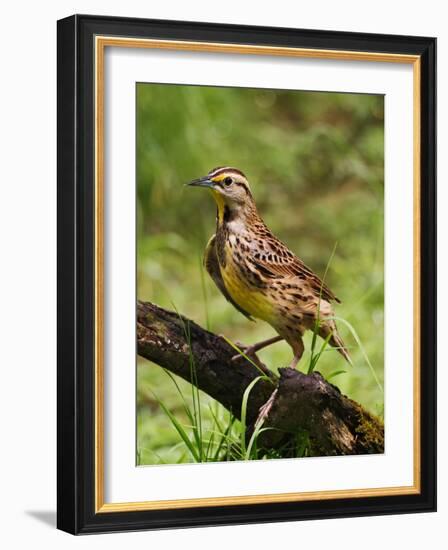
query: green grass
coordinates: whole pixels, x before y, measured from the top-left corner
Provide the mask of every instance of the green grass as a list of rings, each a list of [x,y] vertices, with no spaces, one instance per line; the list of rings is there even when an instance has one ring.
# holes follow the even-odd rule
[[[167,370],[163,369],[178,394],[187,422],[183,421],[176,411],[170,410],[170,406],[157,396],[153,389],[149,389],[172,427],[173,443],[167,451],[165,460],[159,453],[150,450],[159,463],[194,462],[198,463],[243,460],[255,460],[290,457],[301,458],[309,455],[309,434],[305,431],[299,430],[294,441],[280,448],[267,450],[258,447],[258,438],[264,432],[273,428],[263,427],[265,420],[262,416],[255,421],[249,441],[247,439],[247,408],[252,390],[260,380],[267,380],[273,383],[246,354],[233,343],[227,339],[231,346],[261,372],[246,388],[243,395],[239,420],[217,402],[213,402],[197,388],[196,366],[194,356],[190,353],[189,357],[190,369],[190,398],[183,392],[176,377]],[[323,342],[318,352],[314,352],[319,329],[319,318],[313,332],[310,359],[307,371],[308,375],[315,370],[328,344],[331,333]],[[342,318],[334,318],[349,327],[371,371],[372,376],[382,392],[382,387],[371,364],[363,346],[354,328]],[[139,446],[137,450],[137,465],[154,463],[143,458],[148,449]],[[189,325],[180,317],[184,328],[186,341],[191,351],[191,339]],[[327,380],[348,373],[344,370],[337,370],[327,375]],[[177,460],[167,458],[174,453],[180,454]]]
[[[164,369],[182,404],[184,420],[177,410],[173,411],[154,392],[148,390],[162,410],[171,429],[172,444],[159,452],[139,445],[137,451],[137,464],[142,465],[151,463],[162,464],[170,464],[182,462],[198,463],[268,459],[286,456],[302,457],[308,455],[308,446],[305,441],[303,433],[297,434],[297,439],[287,447],[266,451],[258,447],[258,437],[269,428],[263,428],[264,419],[257,421],[250,437],[247,441],[247,407],[253,387],[262,379],[266,379],[266,375],[257,377],[247,387],[243,396],[239,420],[217,402],[211,403],[209,398],[196,389],[192,390],[196,395],[188,400],[188,394],[184,394],[174,376]],[[207,407],[203,406],[208,400]]]
[[[169,404],[164,402],[152,389],[148,388],[168,420],[177,436],[177,441],[172,446],[170,451],[178,450],[181,454],[178,460],[201,463],[234,460],[250,460],[268,457],[264,452],[260,457],[257,445],[258,436],[263,432],[263,420],[258,421],[248,442],[246,441],[247,421],[247,407],[252,389],[261,380],[271,380],[264,374],[257,377],[246,387],[243,395],[239,421],[217,402],[213,405],[209,402],[207,406],[207,414],[203,415],[204,408],[202,392],[198,389],[196,365],[194,357],[191,352],[191,336],[189,324],[179,315],[180,320],[183,326],[185,337],[189,350],[190,380],[189,388],[190,395],[184,393],[180,387],[176,377],[167,370],[163,369],[165,373],[171,381],[179,397],[187,423],[181,420],[176,413],[171,411]],[[137,448],[137,464],[143,464],[142,456],[146,449]],[[155,453],[160,463],[166,462],[159,454]],[[245,357],[244,353],[234,347]]]

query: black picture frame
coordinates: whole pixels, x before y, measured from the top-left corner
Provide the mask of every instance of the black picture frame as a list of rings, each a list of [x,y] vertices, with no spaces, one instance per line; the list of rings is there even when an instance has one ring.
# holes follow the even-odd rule
[[[435,38],[200,23],[77,15],[58,21],[58,88],[57,92],[58,136],[58,382],[57,416],[58,420],[57,527],[72,534],[151,529],[253,523],[436,511],[436,171],[436,42]],[[421,135],[421,176],[420,180],[421,254],[420,260],[421,300],[420,332],[421,336],[421,428],[420,449],[421,465],[420,494],[258,504],[95,513],[95,472],[94,309],[95,209],[94,164],[94,40],[96,35],[195,41],[318,49],[419,55],[421,64]]]

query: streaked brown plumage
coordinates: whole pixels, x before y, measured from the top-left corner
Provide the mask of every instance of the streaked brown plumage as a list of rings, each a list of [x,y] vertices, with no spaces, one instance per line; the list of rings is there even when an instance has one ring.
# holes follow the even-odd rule
[[[290,366],[295,367],[304,352],[302,336],[306,330],[314,330],[319,319],[318,333],[323,338],[329,338],[329,342],[350,362],[350,358],[333,319],[332,301],[340,302],[330,289],[268,229],[258,213],[247,179],[241,171],[230,167],[219,167],[210,171],[206,177],[193,181],[189,185],[205,187],[211,190],[217,205],[217,219],[216,234],[212,236],[206,248],[204,262],[206,269],[225,298],[250,319],[258,318],[267,322],[275,329],[279,336],[251,346],[250,351],[255,351],[282,339],[286,340],[293,350],[294,356]]]

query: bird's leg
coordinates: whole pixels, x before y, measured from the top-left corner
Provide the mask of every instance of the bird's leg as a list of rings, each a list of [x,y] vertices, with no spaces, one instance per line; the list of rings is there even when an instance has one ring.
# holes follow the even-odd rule
[[[272,337],[263,341],[261,341],[251,346],[249,346],[253,352],[256,352],[262,349],[280,341],[284,338],[283,337],[279,335]]]
[[[238,342],[238,346],[245,355],[253,359],[256,353],[256,352],[262,349],[280,341],[283,339],[279,334],[277,336],[264,340],[252,345],[248,346],[240,345]],[[232,357],[232,361],[235,361],[243,355],[239,354],[239,353]]]
[[[293,349],[294,353],[294,356],[289,366],[289,368],[295,369],[303,354],[304,350],[304,346],[302,338],[301,337],[295,342],[294,343]]]

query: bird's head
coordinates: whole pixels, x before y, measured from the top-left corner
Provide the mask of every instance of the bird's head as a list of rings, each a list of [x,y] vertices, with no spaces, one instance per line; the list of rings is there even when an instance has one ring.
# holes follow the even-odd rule
[[[205,188],[211,190],[218,207],[218,213],[221,214],[226,207],[232,211],[237,212],[242,212],[247,208],[253,208],[254,204],[253,199],[248,181],[246,177],[240,170],[230,167],[219,167],[213,169],[204,177],[192,181],[187,185]]]

